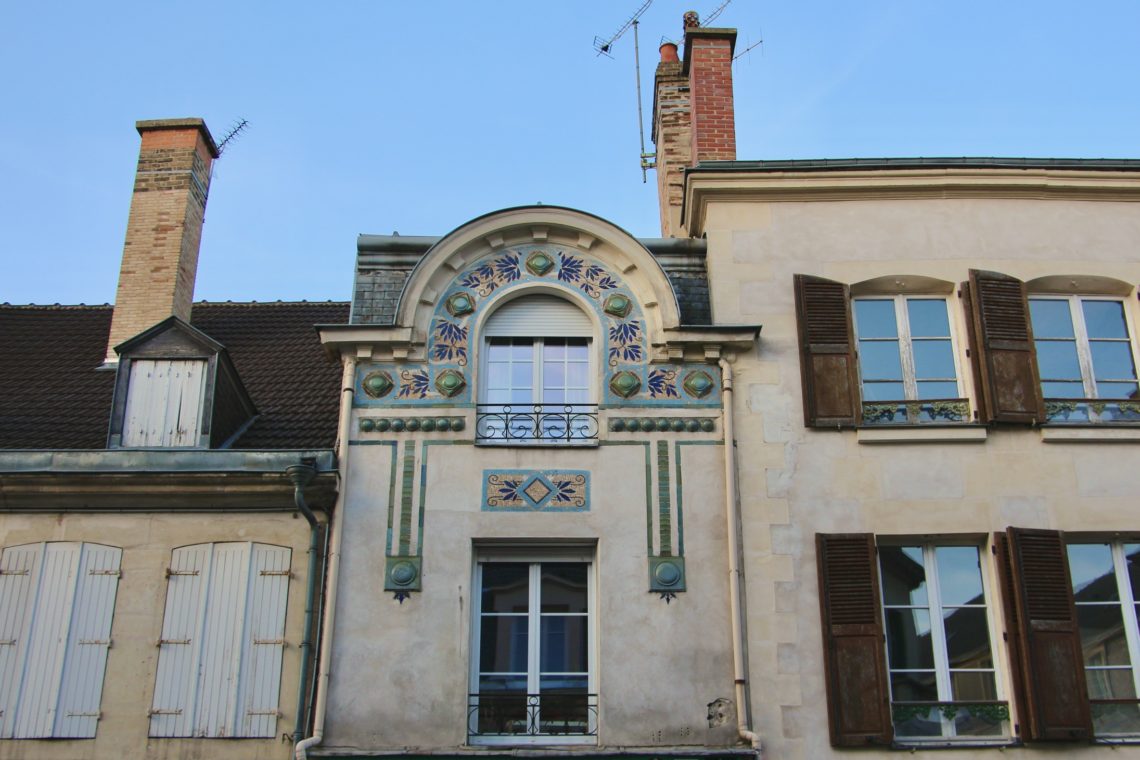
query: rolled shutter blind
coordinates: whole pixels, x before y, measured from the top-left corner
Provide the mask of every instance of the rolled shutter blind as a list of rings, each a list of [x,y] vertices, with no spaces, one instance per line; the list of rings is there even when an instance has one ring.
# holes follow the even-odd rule
[[[483,331],[485,336],[506,337],[592,337],[594,333],[593,323],[584,311],[571,302],[556,296],[542,294],[521,297],[504,304],[489,317]]]
[[[830,735],[832,746],[888,745],[893,739],[886,668],[883,623],[873,534],[816,534],[820,602]]]

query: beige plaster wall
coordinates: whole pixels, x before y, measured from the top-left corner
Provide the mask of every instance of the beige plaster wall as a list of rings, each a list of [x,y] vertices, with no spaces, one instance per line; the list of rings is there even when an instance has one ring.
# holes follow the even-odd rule
[[[0,758],[33,758],[47,760],[85,760],[144,757],[159,760],[214,758],[241,760],[283,759],[291,756],[291,744],[280,741],[280,735],[293,731],[298,686],[302,619],[304,614],[309,523],[290,514],[69,514],[6,515],[0,526],[0,546],[46,541],[85,541],[120,547],[123,555],[101,701],[102,716],[94,739],[68,740],[0,740]],[[278,737],[271,739],[153,739],[147,737],[159,651],[156,643],[161,635],[167,584],[165,575],[174,548],[200,542],[251,541],[291,547],[292,576],[289,588],[284,656],[279,700]]]
[[[812,431],[804,428],[792,283],[793,273],[814,274],[850,283],[886,275],[922,275],[961,283],[971,267],[1001,271],[1023,279],[1060,274],[1100,275],[1140,283],[1140,207],[1136,203],[1013,199],[896,199],[857,201],[711,202],[706,219],[714,321],[762,323],[759,351],[736,358],[737,418],[746,569],[751,686],[754,720],[769,759],[880,755],[876,750],[837,752],[828,743],[814,542],[815,532],[870,532],[882,535],[934,536],[970,534],[984,544],[987,535],[1010,525],[1110,532],[1140,529],[1134,468],[1140,459],[1140,440],[1115,443],[1050,443],[1033,429],[993,429],[982,441],[946,443],[869,443],[855,431]],[[1109,749],[1074,746],[1059,750],[1065,755],[1140,756],[1137,747]],[[990,608],[999,657],[1004,657],[997,607]],[[1135,291],[1126,300],[1134,329],[1140,322]],[[958,750],[954,757],[994,756],[994,749]],[[1041,755],[1039,749],[1006,749],[1006,754]],[[966,366],[964,341],[958,342],[961,363]],[[954,298],[950,313],[962,312]]]
[[[654,450],[660,434],[624,437],[634,445],[614,445],[613,437],[598,448],[475,447],[469,443],[430,447],[424,517],[423,588],[401,604],[382,589],[392,450],[387,444],[351,446],[344,546],[325,747],[334,749],[455,748],[466,743],[466,698],[469,688],[473,546],[482,539],[506,539],[517,547],[553,539],[595,542],[597,679],[599,698],[599,744],[604,747],[642,747],[733,743],[735,732],[707,728],[707,704],[718,698],[732,698],[733,684],[727,589],[722,446],[716,444],[716,434],[705,436],[713,445],[687,446],[683,455],[683,507],[687,589],[669,604],[648,590],[646,456],[643,440]],[[585,470],[591,473],[591,502],[588,512],[490,512],[480,510],[484,469]]]

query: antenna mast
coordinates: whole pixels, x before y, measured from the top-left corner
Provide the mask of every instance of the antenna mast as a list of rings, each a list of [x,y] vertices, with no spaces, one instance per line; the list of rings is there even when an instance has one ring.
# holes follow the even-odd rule
[[[643,184],[647,183],[647,170],[655,167],[655,153],[646,153],[644,138],[644,124],[642,108],[641,80],[640,73],[639,54],[638,21],[634,20],[632,24],[634,32],[635,48],[635,70],[637,90],[638,118],[640,145],[640,166],[643,177]]]

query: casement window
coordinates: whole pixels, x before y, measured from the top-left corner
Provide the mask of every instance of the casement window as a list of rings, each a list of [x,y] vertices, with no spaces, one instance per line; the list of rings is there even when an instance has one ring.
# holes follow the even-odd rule
[[[122,549],[90,543],[52,542],[5,547],[0,558],[0,738],[94,738],[100,715],[100,705],[119,577]]]
[[[904,292],[887,292],[899,278],[882,278],[852,287],[814,276],[798,275],[794,277],[806,425],[814,427],[847,427],[863,424],[902,424],[959,423],[971,421],[971,405],[964,393],[948,297],[954,285],[928,278],[908,277]]]
[[[1072,588],[1080,630],[1080,638],[1094,731],[1098,737],[1139,736],[1140,732],[1140,635],[1137,622],[1137,604],[1140,597],[1140,543],[1118,542],[1068,543],[1067,550]]]
[[[971,545],[880,545],[878,549],[886,636],[888,673],[895,738],[904,741],[1002,738],[1008,735],[1008,704],[999,700],[991,636],[990,618],[979,547]]]
[[[247,542],[228,542],[186,546],[174,550],[168,575],[167,592],[150,726],[150,737],[276,737],[279,696],[291,554],[290,548]]]
[[[597,436],[597,413],[593,377],[593,324],[584,312],[569,301],[550,295],[530,295],[513,300],[496,310],[488,319],[483,329],[476,438],[480,444],[507,443],[592,444]]]
[[[956,364],[956,355],[946,298],[896,295],[886,297],[854,298],[853,308],[862,396],[862,416],[864,424],[903,422],[909,423],[960,422],[968,419],[969,404],[962,396]]]
[[[1046,416],[1049,422],[1101,422],[1140,421],[1140,393],[1138,389],[1135,348],[1131,339],[1123,302],[1116,298],[1073,296],[1035,296],[1028,299]]]
[[[468,739],[470,744],[547,744],[596,743],[597,723],[595,648],[593,624],[593,564],[586,555],[537,558],[483,555],[475,567],[472,642],[471,691],[468,700]]]

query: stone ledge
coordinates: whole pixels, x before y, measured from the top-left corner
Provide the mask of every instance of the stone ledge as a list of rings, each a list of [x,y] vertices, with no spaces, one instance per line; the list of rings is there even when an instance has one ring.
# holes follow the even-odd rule
[[[1041,426],[1040,431],[1042,441],[1048,443],[1101,443],[1112,442],[1117,443],[1140,442],[1140,427],[1125,428],[1121,427],[1083,427]]]
[[[896,426],[876,428],[858,428],[857,439],[860,444],[885,444],[944,443],[983,443],[987,438],[988,432],[986,428],[981,426],[941,427]]]

